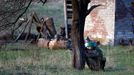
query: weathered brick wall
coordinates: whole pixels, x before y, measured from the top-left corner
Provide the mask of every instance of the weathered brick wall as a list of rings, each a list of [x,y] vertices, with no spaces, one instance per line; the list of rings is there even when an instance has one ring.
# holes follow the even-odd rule
[[[109,41],[113,41],[114,37],[114,31],[115,15],[115,0],[92,0],[91,4],[88,6],[91,6],[97,4],[102,4],[102,6],[98,7],[92,11],[90,15],[87,16],[85,24],[85,31],[84,36],[88,36],[92,39],[94,40],[98,40],[102,42],[103,44],[107,44]]]
[[[130,12],[131,2],[134,0],[92,0],[91,4],[89,5],[91,6],[97,4],[101,4],[103,5],[99,7],[92,11],[90,15],[88,15],[86,19],[85,26],[84,36],[88,36],[92,39],[94,40],[95,39],[99,40],[104,44],[109,44],[107,43],[111,42],[111,44],[118,44],[120,39],[122,38],[127,39],[132,39],[130,38],[134,39],[134,33],[133,35],[134,28],[134,24],[131,13]]]

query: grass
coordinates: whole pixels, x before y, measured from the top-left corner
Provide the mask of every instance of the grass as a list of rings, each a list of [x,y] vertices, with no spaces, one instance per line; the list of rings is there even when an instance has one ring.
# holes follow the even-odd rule
[[[129,52],[129,47],[123,47],[119,46],[113,47],[102,47],[104,51],[103,51],[107,59],[106,68],[105,66],[106,71],[104,72],[100,71],[98,72],[94,72],[87,68],[81,71],[74,69],[71,66],[71,51],[67,50],[51,50],[47,49],[39,48],[35,45],[26,44],[20,43],[13,43],[15,44],[10,44],[2,46],[0,50],[0,75],[90,75],[88,74],[93,75],[133,75],[134,73],[134,52]]]

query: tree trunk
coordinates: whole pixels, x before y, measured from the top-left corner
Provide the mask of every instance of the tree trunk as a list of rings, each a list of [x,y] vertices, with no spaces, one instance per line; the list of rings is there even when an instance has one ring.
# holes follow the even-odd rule
[[[81,7],[80,2],[77,1],[79,0],[72,0],[73,15],[73,21],[72,26],[71,30],[72,28],[71,32],[71,36],[73,47],[73,67],[77,69],[84,69],[85,63],[85,56],[84,51],[85,53],[84,48],[84,40],[83,36],[84,28],[85,16],[84,12],[85,14],[84,10],[83,12],[80,11],[82,11],[80,7]]]
[[[90,3],[90,0],[72,0],[72,4],[73,14],[72,18],[73,22],[72,20],[71,36],[73,47],[73,67],[77,69],[84,69],[86,58],[85,60],[86,56],[85,58],[85,52],[84,39],[83,34],[84,36],[84,31],[85,19],[88,14],[90,14],[91,11],[95,8],[101,5],[95,5],[93,6],[88,10],[87,11],[88,3]]]

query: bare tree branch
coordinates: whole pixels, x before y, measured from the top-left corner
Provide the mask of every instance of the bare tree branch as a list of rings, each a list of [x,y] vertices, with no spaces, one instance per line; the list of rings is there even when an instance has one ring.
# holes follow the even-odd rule
[[[22,15],[26,12],[33,0],[30,0],[30,1],[27,6],[26,8],[17,18],[12,24],[15,24]]]
[[[87,14],[86,15],[90,14],[92,10],[100,6],[103,6],[100,4],[96,5],[91,6],[91,7],[88,11],[87,9]]]
[[[46,0],[40,0],[39,2],[43,3],[43,5],[48,1]]]
[[[23,16],[24,12],[25,14],[27,10],[31,4],[33,0],[19,0],[15,1],[17,0],[10,1],[6,0],[8,1],[2,0],[0,2],[0,6],[4,8],[0,9],[0,22],[1,20],[0,26],[0,30],[8,29],[9,28],[15,24],[19,19],[19,18]]]

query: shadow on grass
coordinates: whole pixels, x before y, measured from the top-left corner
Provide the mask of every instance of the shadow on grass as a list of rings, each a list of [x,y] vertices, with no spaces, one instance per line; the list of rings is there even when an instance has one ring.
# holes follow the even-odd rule
[[[26,51],[28,49],[18,48],[13,48],[9,49],[0,49],[0,51]]]
[[[103,72],[115,72],[122,71],[126,71],[126,68],[116,67],[114,68],[105,68],[105,71]]]
[[[32,75],[32,73],[29,73],[25,71],[18,70],[16,69],[17,70],[13,69],[5,69],[4,67],[0,67],[0,75]]]

